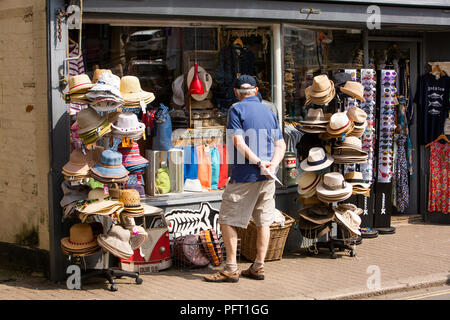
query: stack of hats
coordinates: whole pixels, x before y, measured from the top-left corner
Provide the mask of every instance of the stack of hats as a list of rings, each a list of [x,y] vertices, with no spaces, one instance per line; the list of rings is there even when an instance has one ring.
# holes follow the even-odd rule
[[[122,154],[118,152],[111,150],[106,150],[102,152],[100,160],[90,171],[90,176],[96,180],[100,182],[107,183],[125,183],[128,179],[128,175],[129,173],[123,165],[122,162]]]
[[[368,197],[370,193],[370,181],[368,181],[363,179],[363,175],[361,172],[353,171],[349,171],[344,177],[347,182],[350,183],[353,187],[353,194],[356,195],[360,194]]]
[[[354,124],[353,123],[348,117],[346,113],[347,112],[338,112],[336,113],[335,113],[331,116],[326,128],[327,133],[326,136],[328,138],[338,138],[342,136],[343,135],[347,135],[351,132],[352,132],[354,128]]]
[[[320,183],[322,176],[315,173],[316,172],[310,171],[306,171],[296,178],[298,186],[297,189],[299,194],[304,198],[309,198],[315,195],[316,193],[316,188],[319,183]]]
[[[148,167],[149,161],[140,154],[139,145],[134,141],[130,147],[126,146],[122,146],[122,143],[119,144],[117,150],[123,155],[122,162],[123,166],[130,172],[130,175],[134,174],[136,175],[140,175],[144,174],[144,170]]]
[[[91,106],[97,111],[103,112],[107,111],[111,111],[116,109],[121,106],[124,102],[120,90],[120,78],[108,71],[104,71],[99,77],[96,84],[90,89],[86,96],[91,102]]]
[[[317,197],[320,201],[327,203],[340,202],[345,200],[349,198],[352,194],[352,185],[346,182],[341,173],[335,172],[325,173],[322,180],[319,184],[316,189]]]
[[[65,237],[61,239],[61,248],[64,254],[69,255],[80,256],[82,257],[91,255],[101,250],[97,241],[97,236],[93,232],[91,225],[86,223],[79,223],[74,225],[70,229],[70,233],[69,237]]]
[[[79,75],[71,76],[68,81],[69,87],[68,94],[70,97],[70,101],[78,103],[88,104],[91,102],[87,99],[86,94],[94,85],[91,81],[88,75],[84,74]]]
[[[312,103],[319,105],[325,105],[329,103],[334,97],[336,92],[335,87],[333,81],[328,78],[327,75],[323,74],[315,77],[314,76],[312,85],[306,88],[305,91],[306,101],[305,105],[308,105]]]
[[[147,231],[141,226],[137,226],[134,219],[126,216],[124,216],[123,219],[122,224],[124,228],[130,231],[130,244],[132,249],[135,250],[142,246],[148,239],[149,237]]]
[[[133,139],[135,141],[139,140],[143,136],[145,129],[145,124],[139,121],[136,114],[132,113],[124,112],[126,113],[121,113],[117,116],[117,120],[112,124],[112,135],[115,137],[120,139],[127,138]]]
[[[362,213],[362,209],[358,208],[352,204],[342,204],[334,208],[335,217],[337,222],[344,226],[350,233],[352,237],[356,237],[361,235],[359,228],[361,224],[361,218],[358,216]]]
[[[343,87],[339,87],[341,92],[346,94],[355,99],[365,102],[364,93],[364,87],[361,83],[354,81],[347,81]]]
[[[119,215],[123,208],[123,204],[116,200],[111,200],[110,194],[105,194],[104,188],[95,188],[89,192],[87,200],[81,201],[77,204],[76,209],[79,213],[79,216],[82,221],[86,220],[88,216],[92,215],[96,215],[109,216],[113,214]]]
[[[333,148],[333,157],[336,163],[343,164],[366,163],[368,158],[368,153],[362,150],[362,143],[360,139],[356,137],[352,136],[347,136],[344,141],[336,144]]]
[[[298,222],[298,226],[301,233],[303,237],[310,239],[314,239],[319,238],[331,231],[330,222],[333,220],[335,213],[330,207],[323,205],[308,206],[303,208],[299,211]]]
[[[124,208],[122,212],[121,211],[122,216],[130,218],[141,217],[144,215],[144,208],[141,203],[140,199],[140,195],[138,191],[134,189],[124,189],[120,191],[119,200],[123,205]]]
[[[97,146],[92,149],[84,151],[84,153],[82,149],[74,149],[70,155],[70,159],[62,168],[62,172],[65,180],[74,181],[79,181],[89,178],[89,172],[92,167],[100,160],[100,156],[104,149],[103,147]]]
[[[367,126],[367,113],[363,110],[357,107],[353,106],[347,109],[347,114],[348,118],[352,121],[354,125],[354,129],[352,131],[349,135],[358,137],[359,138],[362,136]]]
[[[125,76],[121,78],[120,85],[120,91],[124,100],[123,108],[135,108],[144,107],[155,99],[155,97],[153,93],[142,90],[139,79],[134,76]]]
[[[62,182],[61,187],[64,195],[60,202],[60,204],[63,209],[63,216],[62,221],[70,217],[76,211],[75,208],[78,201],[85,200],[88,198],[89,187],[83,185],[77,186],[72,186],[69,181],[66,180]]]
[[[98,244],[106,251],[121,259],[127,259],[131,257],[134,253],[130,243],[131,236],[130,231],[115,223],[111,228],[107,235],[101,234],[97,237]]]
[[[78,129],[78,133],[79,137],[85,145],[94,143],[95,142],[106,134],[111,132],[111,124],[110,124],[107,116],[102,117],[92,108],[88,107],[88,108],[81,110],[77,115]]]
[[[322,108],[309,108],[307,116],[305,120],[299,121],[300,125],[299,124],[298,129],[304,132],[311,133],[326,133],[326,126],[329,122],[329,118],[327,119],[324,115]]]
[[[318,171],[324,169],[328,167],[332,164],[334,160],[332,156],[328,154],[326,154],[324,149],[320,147],[314,147],[309,150],[309,153],[307,158],[303,160],[300,164],[300,168],[305,171]]]

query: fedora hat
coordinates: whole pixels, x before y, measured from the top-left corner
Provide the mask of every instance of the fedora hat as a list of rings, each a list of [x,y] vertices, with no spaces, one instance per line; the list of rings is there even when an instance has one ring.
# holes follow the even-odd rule
[[[105,178],[114,178],[119,179],[128,176],[128,172],[122,163],[122,154],[118,152],[111,150],[106,150],[102,152],[100,160],[93,168],[92,166],[91,172],[98,176]]]
[[[334,160],[332,156],[328,154],[326,154],[323,148],[319,147],[314,147],[309,150],[308,157],[301,162],[300,165],[301,169],[305,171],[316,171],[321,170],[328,167],[332,164]]]
[[[321,225],[329,222],[334,219],[333,218],[335,213],[334,210],[324,205],[317,205],[319,206],[314,206],[303,208],[299,211],[299,215],[304,219],[313,223],[317,225]]]
[[[363,178],[363,174],[360,172],[355,171],[351,171],[346,174],[345,175],[344,177],[346,181],[353,185],[353,187],[360,187],[366,189],[370,187],[370,183],[368,180],[364,180]]]
[[[87,74],[80,74],[73,76],[69,77],[69,82],[68,80],[69,87],[68,94],[70,95],[74,93],[86,93],[89,89],[93,87],[94,85]]]
[[[352,80],[352,76],[348,73],[344,72],[338,72],[333,76],[333,80],[335,84],[336,87],[340,87],[344,85],[347,81],[351,81]]]
[[[329,119],[325,118],[322,108],[309,108],[306,119],[301,121],[298,121],[302,124],[327,124],[329,121]]]
[[[323,74],[313,78],[313,81],[312,85],[306,88],[305,91],[306,102],[305,105],[308,105],[312,103],[320,105],[325,105],[333,99],[335,95],[335,89],[334,84],[332,80],[328,79],[327,75]]]
[[[101,247],[115,256],[122,259],[127,259],[131,257],[134,253],[132,248],[130,244],[130,238],[131,236],[130,231],[115,223],[111,228],[107,235],[100,234],[97,239],[98,243]]]
[[[350,121],[351,120],[354,124],[354,131],[356,129],[364,131],[367,125],[367,120],[366,122],[367,117],[367,113],[363,110],[357,107],[353,106],[347,109],[347,115]]]
[[[317,175],[315,172],[311,171],[306,171],[296,178],[298,186],[297,189],[299,194],[302,195],[310,194],[311,192],[315,192],[315,190],[321,179],[321,175]]]
[[[325,173],[322,180],[317,187],[316,190],[319,200],[320,198],[325,199],[335,200],[339,199],[340,200],[335,202],[338,202],[344,200],[350,196],[352,192],[352,185],[346,182],[341,174],[337,172]]]
[[[202,101],[203,100],[207,97],[212,84],[213,80],[211,76],[205,69],[200,66],[198,66],[198,73],[200,80],[202,83],[204,89],[204,93],[202,94],[191,94],[192,98],[198,101]],[[186,77],[186,81],[187,87],[190,87],[192,81],[194,77],[195,66],[192,66],[188,72],[187,76]]]
[[[66,251],[70,252],[73,250],[80,252],[87,251],[99,246],[98,245],[97,241],[94,236],[91,225],[83,223],[79,223],[72,225],[69,231],[69,237],[65,237],[61,239],[61,245]]]
[[[112,74],[112,71],[109,69],[95,69],[94,72],[92,79],[92,83],[96,84],[98,80],[102,74],[107,73]]]
[[[354,212],[350,210],[348,210],[343,213],[335,211],[335,216],[340,223],[345,226],[345,228],[349,230],[352,233],[358,236],[362,235],[359,229],[361,222],[361,218]]]
[[[82,110],[78,112],[77,117],[77,121],[79,126],[78,133],[79,135],[96,129],[99,127],[108,119],[105,117],[100,116],[93,108],[88,107],[88,108]]]
[[[365,99],[363,95],[364,93],[364,88],[362,84],[358,82],[354,81],[347,81],[343,87],[340,87],[340,91],[348,95],[353,98],[357,99],[365,103]]]
[[[175,104],[179,106],[184,106],[185,102],[184,89],[184,76],[180,74],[172,83],[172,93],[173,91],[172,99]]]
[[[116,122],[111,125],[113,137],[114,136],[121,138],[126,137],[131,137],[135,140],[138,140],[142,135],[145,129],[145,124],[139,121],[137,115],[133,113],[126,112],[118,115]]]
[[[135,76],[125,76],[121,78],[120,85],[120,91],[124,100],[125,100],[125,105],[132,103],[139,105],[142,100],[147,104],[156,99],[153,93],[142,90],[139,79]]]
[[[351,130],[353,129],[353,124],[348,117],[346,113],[347,112],[337,112],[332,115],[328,124],[327,125],[326,130],[328,134],[333,135],[339,135],[343,133],[347,133]]]
[[[348,156],[350,155],[359,155],[366,156],[369,154],[368,153],[362,150],[362,140],[354,136],[346,136],[343,142],[337,143],[334,147],[335,150],[340,150],[338,149],[344,150],[355,151],[355,153],[349,153]],[[343,157],[347,156],[344,152],[339,152],[335,154],[337,155],[341,155]]]

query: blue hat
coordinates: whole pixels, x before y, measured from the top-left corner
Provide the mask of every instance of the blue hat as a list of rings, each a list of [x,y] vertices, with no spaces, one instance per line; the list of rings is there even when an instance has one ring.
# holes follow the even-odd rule
[[[257,82],[256,82],[255,78],[249,75],[241,75],[236,79],[234,84],[234,88],[241,89],[242,87],[242,85],[247,84],[254,88],[255,87],[257,86]],[[244,89],[249,89],[250,88],[246,88]]]
[[[122,153],[111,150],[106,150],[102,152],[101,158],[99,163],[95,165],[92,169],[93,173],[101,177],[108,178],[113,178],[117,179],[122,178],[128,175],[128,170],[123,166],[122,161]]]

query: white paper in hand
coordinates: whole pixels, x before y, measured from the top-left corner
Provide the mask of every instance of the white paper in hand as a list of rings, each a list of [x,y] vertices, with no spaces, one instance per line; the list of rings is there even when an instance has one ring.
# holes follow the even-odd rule
[[[270,172],[267,168],[263,167],[262,169],[261,167],[261,174],[270,176],[273,179],[281,185],[283,186],[283,182],[282,184],[281,182],[271,170]]]

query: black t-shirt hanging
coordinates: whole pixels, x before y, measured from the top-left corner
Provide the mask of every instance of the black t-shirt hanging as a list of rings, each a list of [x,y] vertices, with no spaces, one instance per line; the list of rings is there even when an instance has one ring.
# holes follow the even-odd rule
[[[444,123],[450,108],[449,98],[450,82],[450,76],[441,76],[438,80],[433,74],[428,73],[420,77],[417,91],[414,100],[418,107],[419,123],[419,134],[421,144],[426,144],[436,139],[439,135],[443,133]]]

